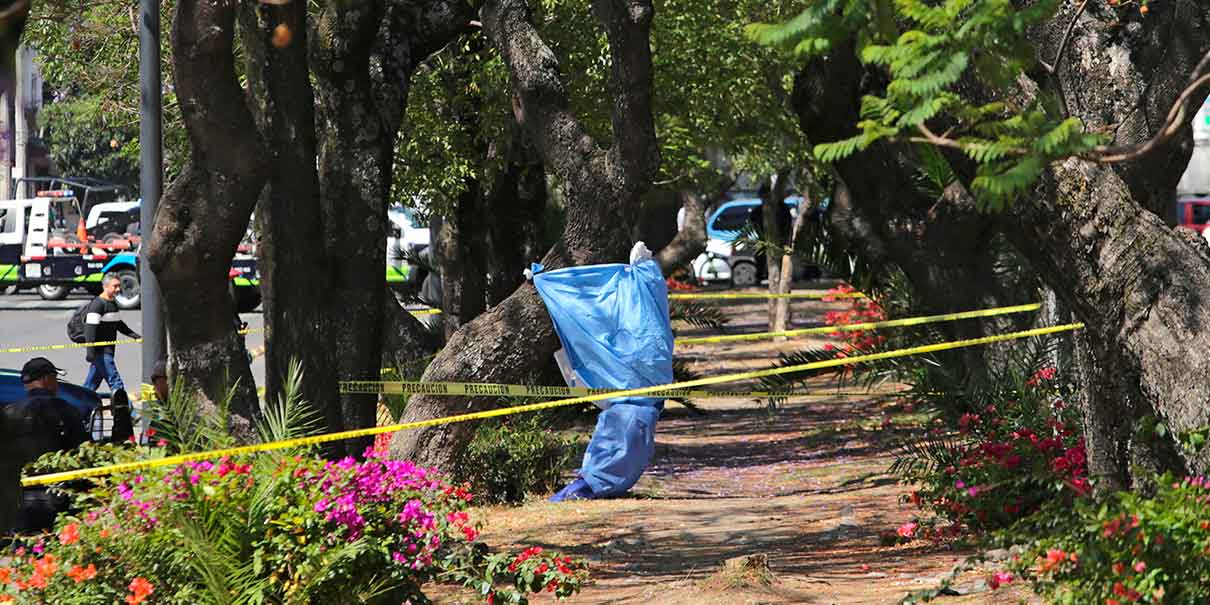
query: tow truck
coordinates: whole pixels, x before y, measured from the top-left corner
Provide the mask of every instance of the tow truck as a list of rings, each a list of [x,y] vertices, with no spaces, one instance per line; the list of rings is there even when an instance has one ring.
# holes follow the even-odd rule
[[[96,203],[92,196],[98,191],[115,191],[115,186],[87,181],[55,178],[50,184],[59,188],[37,190],[34,198],[0,201],[0,285],[16,285],[20,288],[35,287],[41,297],[48,300],[64,299],[73,288],[81,287],[93,293],[99,293],[103,276],[113,274],[121,281],[115,301],[121,309],[132,309],[139,306],[140,298],[138,262],[141,239],[136,222],[128,224],[119,235],[112,224],[101,241],[88,233],[86,213],[103,216],[105,203]],[[250,245],[244,244],[233,260],[231,274],[240,312],[250,311],[260,303],[259,275]],[[125,216],[131,216],[129,202],[117,201],[123,207],[117,211]],[[74,234],[67,231],[73,222],[76,226]]]

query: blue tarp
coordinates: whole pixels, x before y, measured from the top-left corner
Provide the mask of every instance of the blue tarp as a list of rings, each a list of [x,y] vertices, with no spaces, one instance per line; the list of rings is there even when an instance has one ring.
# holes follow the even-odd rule
[[[610,264],[567,268],[544,272],[541,265],[533,265],[533,281],[553,321],[569,365],[577,381],[589,387],[624,389],[672,383],[673,342],[669,319],[666,284],[657,263],[647,257],[632,264]],[[572,497],[602,498],[621,494],[631,488],[651,461],[654,448],[654,431],[664,401],[660,398],[628,397],[615,399],[600,414],[580,471],[580,487]]]

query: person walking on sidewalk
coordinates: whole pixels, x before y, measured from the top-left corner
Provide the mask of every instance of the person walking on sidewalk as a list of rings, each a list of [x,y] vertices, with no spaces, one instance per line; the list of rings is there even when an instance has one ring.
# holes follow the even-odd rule
[[[121,320],[115,299],[120,287],[120,280],[116,275],[108,274],[102,279],[102,292],[88,306],[85,312],[84,324],[85,340],[89,345],[86,350],[86,359],[90,364],[84,383],[85,387],[94,391],[100,386],[102,379],[108,384],[115,398],[127,399],[123,381],[118,371],[114,358],[114,342],[119,331],[132,339],[142,338],[139,334],[132,330]],[[111,344],[97,345],[91,344],[106,342]]]

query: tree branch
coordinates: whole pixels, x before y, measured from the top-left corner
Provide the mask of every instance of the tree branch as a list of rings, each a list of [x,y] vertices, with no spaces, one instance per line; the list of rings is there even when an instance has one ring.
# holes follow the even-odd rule
[[[1077,22],[1084,12],[1088,4],[1089,0],[1083,0],[1070,21],[1061,40],[1054,61],[1048,68],[1052,73],[1057,72],[1060,67],[1065,51],[1068,42]]]
[[[657,143],[652,109],[653,80],[650,42],[650,29],[654,13],[650,0],[593,0],[593,12],[607,30],[611,59],[611,78],[615,96],[612,114],[612,124],[615,143],[612,152],[615,161],[621,165],[631,187],[647,187],[659,166],[659,148]]]
[[[509,67],[514,115],[518,123],[530,136],[545,163],[558,178],[567,182],[579,182],[594,170],[591,166],[593,158],[601,158],[603,151],[570,111],[568,98],[558,74],[558,63],[554,53],[544,42],[531,22],[531,14],[526,0],[497,0],[487,2],[482,9],[482,19],[485,30]]]
[[[1155,150],[1169,141],[1186,126],[1190,100],[1206,85],[1210,82],[1210,74],[1205,73],[1210,66],[1210,52],[1208,52],[1199,63],[1191,76],[1191,82],[1178,96],[1169,112],[1165,125],[1150,140],[1138,145],[1113,147],[1103,146],[1097,148],[1089,159],[1104,163],[1122,163],[1136,160]]]

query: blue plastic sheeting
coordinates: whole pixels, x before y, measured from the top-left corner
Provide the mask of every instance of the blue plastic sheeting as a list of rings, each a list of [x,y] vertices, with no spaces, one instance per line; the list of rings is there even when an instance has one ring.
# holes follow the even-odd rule
[[[673,342],[669,319],[666,284],[657,263],[648,258],[632,264],[614,264],[573,267],[543,273],[541,264],[532,266],[534,284],[548,309],[573,372],[588,387],[624,389],[672,383]],[[653,457],[655,425],[663,405],[662,398],[627,397],[610,400],[613,405],[601,412],[579,474],[591,489],[591,495],[580,492],[572,497],[600,498],[622,494],[634,485]]]

